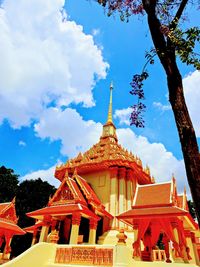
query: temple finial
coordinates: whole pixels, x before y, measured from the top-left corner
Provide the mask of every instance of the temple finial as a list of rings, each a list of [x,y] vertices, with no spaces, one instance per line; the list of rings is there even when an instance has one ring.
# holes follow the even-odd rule
[[[112,94],[113,86],[113,82],[111,82],[110,87],[110,100],[109,105],[108,116],[107,123],[113,123],[112,116]]]
[[[114,142],[118,142],[118,141],[116,133],[116,128],[113,122],[112,115],[112,96],[113,84],[111,81],[110,88],[110,97],[108,113],[108,117],[106,122],[103,126],[103,132],[101,138],[102,139],[108,138]]]

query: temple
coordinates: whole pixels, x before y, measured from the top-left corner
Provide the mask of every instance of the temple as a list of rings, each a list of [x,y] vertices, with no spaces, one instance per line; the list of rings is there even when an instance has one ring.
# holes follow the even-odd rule
[[[36,255],[37,266],[69,266],[73,265],[94,266],[116,266],[120,267],[130,266],[145,262],[159,262],[163,264],[169,263],[173,265],[189,263],[193,266],[200,265],[200,232],[197,224],[191,216],[188,209],[186,192],[179,196],[176,187],[176,180],[174,176],[169,182],[161,183],[155,183],[155,178],[151,176],[149,166],[143,167],[141,160],[119,144],[115,127],[112,116],[112,98],[113,84],[110,88],[110,97],[107,120],[103,127],[102,135],[97,143],[84,153],[80,153],[74,158],[69,160],[63,165],[56,167],[55,176],[61,183],[54,195],[50,198],[46,207],[28,213],[27,216],[32,217],[36,220],[35,224],[23,230],[33,234],[32,246],[22,258],[10,262],[10,266],[26,267],[28,254],[30,259]]]
[[[0,253],[0,263],[6,262],[9,259],[11,250],[10,244],[11,244],[12,237],[15,235],[22,235],[26,233],[25,231],[20,228],[17,224],[18,219],[16,215],[15,204],[15,200],[14,198],[11,202],[5,203],[0,203],[0,249],[3,253]]]

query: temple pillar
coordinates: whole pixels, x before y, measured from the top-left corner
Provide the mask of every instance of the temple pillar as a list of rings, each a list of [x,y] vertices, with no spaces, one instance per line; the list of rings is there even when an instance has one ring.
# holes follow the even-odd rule
[[[126,195],[126,186],[125,182],[126,172],[126,168],[119,168],[119,214],[123,213],[126,209],[125,197]],[[120,228],[124,228],[124,223],[120,222],[119,221],[119,226]]]
[[[78,242],[79,226],[80,226],[81,218],[80,214],[73,214],[72,217],[72,224],[70,238],[69,244],[77,244]]]
[[[176,248],[174,246],[173,256],[174,262],[183,262],[183,260],[181,256],[176,254],[178,253],[177,250],[178,249],[180,250],[179,243],[179,239],[178,228],[177,230],[178,226],[178,224],[179,223],[175,222],[170,223],[172,224],[173,232],[175,241],[178,245],[178,248]],[[174,243],[173,246],[175,245]]]
[[[118,167],[114,167],[110,168],[110,212],[113,216],[117,215],[118,213],[118,176]],[[112,221],[111,228],[115,228],[114,229],[118,227],[118,220],[114,217],[114,219]]]
[[[132,196],[133,192],[132,179],[132,171],[133,170],[129,169],[127,171],[127,210],[130,210],[132,206]]]
[[[96,220],[92,218],[91,217],[89,224],[90,228],[89,235],[89,242],[87,243],[91,244],[95,244],[96,242],[96,232],[98,221],[99,220]]]
[[[31,246],[34,246],[32,245],[36,244],[36,240],[38,229],[34,229],[33,234]]]
[[[132,245],[133,251],[133,256],[131,256],[135,259],[133,260],[140,261],[141,261],[141,242],[142,241],[138,240],[138,231],[139,225],[138,223],[134,223],[133,225],[134,237],[134,241]]]
[[[198,251],[197,242],[196,237],[194,232],[192,232],[190,233],[191,237],[192,245],[195,258],[196,265],[200,265],[200,259]]]
[[[53,243],[57,244],[57,243],[59,239],[59,233],[56,229],[57,220],[52,220],[51,225],[51,232],[48,236],[48,241],[49,243]]]
[[[189,255],[188,254],[189,262],[189,263],[196,264],[195,253],[192,240],[191,232],[189,230],[185,230],[184,233],[186,238],[187,248],[188,251],[186,251]]]
[[[4,260],[8,260],[10,259],[11,247],[12,236],[11,234],[7,234],[6,236],[5,234],[5,240],[6,242],[3,254],[3,258]]]
[[[49,229],[49,224],[46,222],[44,226],[43,224],[40,235],[39,242],[47,242],[47,238]]]

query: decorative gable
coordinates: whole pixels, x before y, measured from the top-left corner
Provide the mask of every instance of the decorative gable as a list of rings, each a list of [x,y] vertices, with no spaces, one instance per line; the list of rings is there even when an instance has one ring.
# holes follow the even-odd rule
[[[0,214],[0,218],[8,220],[15,223],[16,225],[18,221],[18,219],[16,214],[15,205],[15,197],[12,201],[12,202],[7,203],[1,211]]]
[[[80,190],[75,181],[68,176],[68,173],[66,173],[64,178],[61,184],[57,190],[54,195],[49,201],[48,206],[60,205],[67,204],[73,204],[78,203],[87,205],[87,204]]]

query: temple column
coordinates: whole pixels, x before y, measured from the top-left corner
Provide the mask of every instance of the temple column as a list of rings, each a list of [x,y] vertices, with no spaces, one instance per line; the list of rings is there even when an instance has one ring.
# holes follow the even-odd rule
[[[81,218],[80,214],[73,214],[72,217],[72,224],[70,238],[69,244],[77,244],[78,242],[79,226],[80,226]]]
[[[96,231],[98,223],[98,220],[91,218],[89,224],[90,228],[89,235],[89,244],[95,244],[96,242]]]
[[[196,265],[200,265],[200,259],[198,251],[198,247],[197,247],[199,242],[197,240],[194,232],[192,232],[190,233],[191,237],[192,245],[195,258],[196,264]]]
[[[133,225],[134,237],[134,241],[132,245],[133,251],[133,256],[131,256],[135,259],[133,260],[140,261],[141,261],[141,240],[138,240],[138,231],[139,225],[138,223],[134,223]]]
[[[175,240],[178,245],[178,247],[179,248],[174,247],[175,244],[173,244],[174,250],[173,257],[174,261],[177,262],[183,262],[183,260],[180,255],[177,255],[178,251],[177,253],[177,249],[179,249],[180,252],[179,240],[178,229],[177,230],[178,226],[178,223],[176,222],[172,222],[173,231],[174,237]]]
[[[12,236],[11,234],[7,234],[6,236],[5,234],[5,239],[6,243],[3,254],[3,259],[7,259],[6,260],[10,259],[11,247],[10,245],[12,240]]]
[[[47,222],[43,222],[45,223],[42,227],[40,235],[39,242],[46,242],[47,240],[48,233],[49,229],[49,223]]]
[[[49,236],[48,237],[48,241],[49,243],[53,243],[57,244],[57,243],[59,239],[59,233],[56,229],[57,220],[52,220],[51,225],[51,232]]]
[[[187,255],[189,259],[189,263],[196,264],[195,254],[193,245],[192,241],[192,238],[190,230],[185,230],[184,232],[186,239],[187,246],[188,252],[186,249],[186,251],[188,255]]]
[[[36,242],[36,240],[38,229],[34,229],[32,240],[31,246],[33,246]]]
[[[123,213],[125,210],[126,203],[125,203],[126,187],[125,181],[126,173],[126,168],[119,168],[119,214]],[[119,221],[119,226],[120,228],[124,228],[124,223],[120,222]]]
[[[130,210],[132,206],[132,197],[133,193],[132,178],[132,171],[133,170],[129,169],[127,171],[127,210]]]
[[[118,214],[118,177],[117,179],[118,171],[118,167],[113,167],[111,168],[110,169],[110,213],[114,216]],[[112,228],[117,228],[118,221],[115,217],[112,221],[111,229]]]

